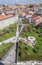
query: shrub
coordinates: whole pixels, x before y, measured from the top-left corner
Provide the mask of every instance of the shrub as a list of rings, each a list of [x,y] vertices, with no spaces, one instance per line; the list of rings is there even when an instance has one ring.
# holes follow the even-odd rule
[[[19,56],[21,56],[21,52],[19,52]]]
[[[27,46],[26,48],[25,46],[25,50],[28,50]]]
[[[36,53],[36,51],[37,50],[33,49],[33,52]]]

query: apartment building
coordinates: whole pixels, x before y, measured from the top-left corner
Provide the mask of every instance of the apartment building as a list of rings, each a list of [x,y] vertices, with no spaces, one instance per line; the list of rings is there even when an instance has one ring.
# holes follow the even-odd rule
[[[4,28],[5,27],[9,26],[9,24],[12,24],[18,20],[18,15],[9,14],[5,15],[4,14],[0,15],[0,29]]]

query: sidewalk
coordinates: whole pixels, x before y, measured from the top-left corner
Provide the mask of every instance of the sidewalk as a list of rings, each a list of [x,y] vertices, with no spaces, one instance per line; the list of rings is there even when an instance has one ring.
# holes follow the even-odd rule
[[[15,45],[11,47],[11,48],[3,58],[2,60],[5,64],[6,61],[6,63],[15,62],[15,51],[16,53],[15,48],[16,48]]]
[[[11,43],[16,42],[16,37],[11,37],[13,38],[10,38],[1,42],[0,41],[0,45],[4,43],[8,43],[13,42]]]

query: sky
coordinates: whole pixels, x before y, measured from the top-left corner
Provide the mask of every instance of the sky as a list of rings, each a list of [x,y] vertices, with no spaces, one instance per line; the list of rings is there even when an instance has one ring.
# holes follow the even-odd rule
[[[41,3],[42,5],[42,0],[0,0],[0,5],[3,4],[22,4],[20,3],[25,4],[36,4]]]

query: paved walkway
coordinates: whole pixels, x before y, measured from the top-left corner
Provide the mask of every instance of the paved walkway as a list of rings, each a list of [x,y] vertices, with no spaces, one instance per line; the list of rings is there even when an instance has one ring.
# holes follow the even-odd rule
[[[38,61],[26,61],[22,62],[18,62],[17,64],[15,63],[4,63],[4,65],[42,65],[42,62],[39,63]]]
[[[16,52],[16,45],[15,46],[14,45],[10,52],[8,54],[4,60],[4,61],[3,61],[4,65],[36,65],[32,62],[27,61],[27,62],[18,62],[17,64],[15,63],[15,52]],[[18,33],[19,31],[17,31],[17,33],[18,35],[16,35],[17,38],[14,38],[14,37],[11,38],[7,40],[5,42],[7,42],[8,40],[12,42],[14,42],[14,41],[17,42],[17,39],[19,35]],[[21,31],[22,31],[23,27],[21,28]],[[22,40],[25,40],[26,41],[25,39],[22,39]],[[42,65],[42,64],[39,64]],[[18,28],[17,29],[18,30]],[[16,40],[15,39],[16,39]],[[21,40],[21,39],[20,39]]]
[[[4,41],[2,41],[2,43],[5,42],[3,43],[15,42],[14,45],[7,53],[3,58],[2,61],[8,63],[9,62],[14,63],[15,62],[15,58],[16,54],[15,56],[16,52],[16,47],[17,49],[16,44],[17,40],[18,42],[19,31],[17,26],[17,28],[16,37],[13,37]]]
[[[15,62],[15,51],[16,53],[15,48],[16,48],[15,45],[14,45],[11,50],[10,52],[9,50],[9,52],[5,58],[4,57],[3,62],[7,62],[5,63],[11,62]]]
[[[29,40],[21,37],[18,39],[23,40],[21,41],[28,45],[32,47],[33,47],[32,44],[29,43],[31,42],[27,41]]]
[[[16,42],[16,37],[14,37],[16,36],[12,37],[8,39],[1,42],[0,43],[1,44],[5,43]]]

